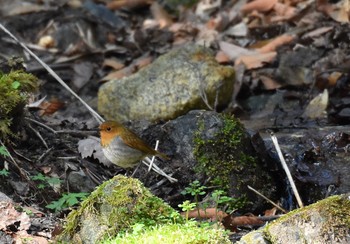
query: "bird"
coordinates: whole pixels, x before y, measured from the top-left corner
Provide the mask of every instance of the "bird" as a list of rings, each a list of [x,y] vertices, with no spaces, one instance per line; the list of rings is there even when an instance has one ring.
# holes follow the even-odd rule
[[[99,127],[101,139],[102,150],[107,159],[113,163],[121,167],[126,169],[131,168],[137,165],[140,161],[148,156],[157,156],[165,160],[169,160],[168,156],[156,150],[151,147],[137,135],[132,131],[124,126],[120,123],[115,121],[107,121],[102,123]]]

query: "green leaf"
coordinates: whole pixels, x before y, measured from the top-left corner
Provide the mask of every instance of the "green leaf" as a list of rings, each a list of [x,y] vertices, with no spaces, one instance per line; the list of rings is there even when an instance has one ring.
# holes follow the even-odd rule
[[[21,83],[18,81],[13,81],[11,85],[12,88],[16,90],[21,86]]]
[[[4,146],[0,146],[0,155],[7,156],[9,156],[10,155],[6,147]]]
[[[3,170],[0,170],[0,175],[4,176],[8,176],[9,175],[9,171],[5,169],[1,169]]]
[[[51,177],[53,178],[47,177],[46,176],[47,183],[51,184],[52,185],[60,185],[62,181],[62,180],[56,177]]]
[[[46,181],[46,175],[45,177],[42,173],[38,173],[37,175],[31,177],[32,180],[45,181]]]

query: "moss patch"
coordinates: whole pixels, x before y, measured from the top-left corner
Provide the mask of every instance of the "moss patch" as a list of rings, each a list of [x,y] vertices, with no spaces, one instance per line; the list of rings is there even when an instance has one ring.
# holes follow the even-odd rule
[[[118,236],[117,238],[105,241],[104,244],[114,243],[115,244],[137,244],[141,243],[164,244],[173,244],[186,243],[197,244],[208,243],[206,244],[215,243],[220,244],[231,243],[223,229],[219,228],[209,227],[199,227],[197,222],[190,221],[184,224],[172,224],[157,226],[151,228],[145,229],[143,228],[139,231],[135,228],[133,232],[123,234]]]
[[[13,124],[13,120],[16,119],[22,115],[24,106],[27,102],[30,93],[34,91],[37,87],[37,79],[34,75],[27,73],[22,70],[15,70],[17,71],[12,71],[7,74],[0,72],[0,139],[5,139],[9,136],[13,136],[15,135],[13,131],[11,131],[11,127]]]
[[[255,158],[249,155],[247,155],[244,149],[246,140],[244,127],[238,120],[227,115],[220,115],[223,119],[223,127],[215,134],[213,138],[207,139],[203,139],[203,131],[206,130],[203,120],[198,122],[198,130],[195,135],[195,147],[194,154],[198,162],[197,172],[201,172],[212,178],[211,183],[214,185],[218,186],[222,189],[227,190],[230,185],[231,174],[236,172],[237,173],[241,172],[246,167],[251,167],[256,164]]]

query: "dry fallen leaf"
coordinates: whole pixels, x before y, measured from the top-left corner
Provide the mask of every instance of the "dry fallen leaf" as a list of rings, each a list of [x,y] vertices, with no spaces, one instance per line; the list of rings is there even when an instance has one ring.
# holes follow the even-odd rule
[[[215,57],[216,61],[221,64],[226,63],[227,63],[231,60],[230,59],[223,51],[218,51]]]
[[[171,26],[173,23],[171,16],[161,7],[159,3],[155,2],[153,2],[150,9],[154,18],[158,23],[160,28],[163,28]]]
[[[112,10],[116,10],[122,8],[129,8],[129,9],[142,7],[150,4],[155,1],[153,0],[115,0],[107,3],[107,8],[111,9]]]
[[[292,19],[296,14],[297,12],[295,7],[290,6],[286,4],[280,3],[276,3],[273,8],[277,16],[273,16],[271,19],[271,22],[275,22],[279,21],[288,20]]]
[[[102,65],[104,67],[110,67],[114,69],[115,70],[119,70],[125,67],[124,63],[123,63],[119,60],[115,58],[108,58],[106,59],[105,59]]]
[[[114,71],[103,77],[100,81],[108,81],[116,79],[120,79],[124,77],[128,76],[132,74],[136,71],[136,66],[133,64],[129,65],[129,66],[117,71]]]
[[[242,6],[241,10],[243,13],[247,13],[255,11],[262,12],[266,12],[272,9],[274,6],[278,1],[276,0],[254,0],[256,1],[252,1]]]
[[[228,214],[220,210],[219,211],[215,208],[208,208],[204,210],[200,209],[199,210],[199,217],[198,214],[198,210],[193,210],[188,212],[188,217],[191,218],[205,219],[209,219],[215,222],[217,217],[219,221],[223,221],[221,220],[228,215]],[[184,216],[187,213],[182,213],[180,214]]]
[[[22,230],[28,230],[31,225],[29,216],[24,212],[18,212],[15,208],[12,202],[0,202],[0,217],[1,215],[0,222],[0,230],[5,231],[9,228],[7,227],[16,223],[14,222],[18,222],[17,227],[18,225],[17,230],[21,231]]]
[[[305,117],[313,119],[324,117],[328,103],[329,98],[328,91],[326,88],[325,90],[310,101],[310,102],[307,106],[302,116]]]
[[[240,216],[236,217],[229,215],[225,217],[222,222],[226,229],[228,229],[232,231],[236,231],[238,226],[260,226],[264,224],[265,222],[255,216]]]
[[[256,51],[247,49],[227,42],[221,41],[220,43],[219,41],[220,49],[220,50],[224,52],[231,60],[234,60],[239,57],[245,55],[254,55],[257,53]]]
[[[289,43],[294,40],[294,36],[289,34],[284,34],[282,35],[277,37],[273,39],[264,46],[255,50],[259,51],[261,53],[267,53],[271,52],[276,51],[277,48],[281,46]]]
[[[109,167],[109,166],[113,164],[106,158],[102,150],[102,149],[99,138],[91,136],[87,138],[79,141],[78,144],[78,150],[82,157],[83,158],[92,157],[96,159],[101,163],[104,165]]]
[[[40,104],[39,108],[42,109],[39,111],[39,115],[42,116],[46,115],[50,115],[54,113],[65,106],[65,103],[60,101],[56,98],[53,98],[49,101],[44,101]]]
[[[243,63],[245,66],[247,70],[261,67],[268,63],[272,62],[275,58],[277,54],[277,52],[271,52],[267,53],[261,53],[250,55],[241,56],[235,60],[235,66],[241,63]]]
[[[273,90],[277,89],[281,87],[281,84],[280,84],[275,80],[270,77],[263,75],[261,75],[260,78],[266,90]]]

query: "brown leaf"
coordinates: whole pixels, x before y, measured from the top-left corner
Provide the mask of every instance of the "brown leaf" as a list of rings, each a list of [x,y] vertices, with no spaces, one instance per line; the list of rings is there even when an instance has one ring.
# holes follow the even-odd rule
[[[266,90],[273,90],[277,89],[281,87],[281,84],[280,84],[275,80],[270,77],[263,75],[261,75],[260,78]]]
[[[18,225],[17,230],[21,231],[22,230],[28,230],[30,226],[31,225],[29,216],[24,212],[18,212],[14,207],[13,203],[9,202],[0,202],[0,217],[1,215],[0,222],[0,230],[6,231],[8,227],[8,226],[12,225],[16,222],[19,222],[19,227]]]
[[[260,53],[252,55],[241,56],[235,60],[235,66],[241,64],[239,63],[243,63],[246,67],[247,70],[261,67],[265,64],[273,61],[275,58],[277,54],[276,52],[271,52],[267,53]]]
[[[168,27],[173,24],[172,18],[171,17],[157,2],[153,2],[150,9],[154,18],[158,23],[161,29],[162,28]]]
[[[265,216],[275,216],[276,214],[277,208],[275,207],[271,208],[273,209],[269,209],[265,210],[264,215]]]
[[[321,27],[307,33],[302,36],[303,40],[305,38],[312,38],[320,36],[323,34],[324,34],[334,29],[333,25],[328,27]]]
[[[288,20],[294,17],[295,16],[297,12],[295,7],[289,6],[291,5],[280,3],[276,3],[273,8],[275,12],[278,16],[272,18],[272,22],[275,21]]]
[[[343,74],[344,73],[337,72],[333,72],[329,75],[328,80],[328,86],[335,86],[337,82]]]
[[[264,224],[264,221],[260,220],[258,217],[254,216],[240,216],[236,217],[229,215],[225,217],[222,222],[226,229],[228,229],[232,231],[236,231],[238,226],[260,226]]]
[[[218,51],[215,57],[216,61],[221,64],[226,63],[228,63],[230,60],[229,56],[227,55],[222,51]]]
[[[220,210],[219,211],[215,208],[208,208],[204,210],[200,209],[199,212],[199,217],[197,208],[196,210],[189,211],[188,217],[191,218],[205,219],[209,219],[213,221],[216,221],[218,217],[219,222],[220,220],[221,222],[223,218],[227,216],[228,215],[224,212]],[[182,216],[184,216],[187,214],[185,213],[181,213]]]
[[[285,44],[287,44],[294,40],[294,36],[289,34],[284,34],[282,35],[277,37],[273,39],[268,43],[264,46],[258,49],[255,49],[261,53],[267,53],[271,52],[276,51],[277,48]]]
[[[129,65],[129,66],[117,71],[112,72],[107,75],[100,80],[101,81],[108,81],[116,79],[120,79],[126,76],[133,74],[136,69],[136,67],[133,63],[132,65]]]
[[[110,2],[106,5],[108,9],[115,10],[122,8],[129,8],[129,9],[142,7],[150,4],[155,1],[153,0],[115,0]]]
[[[49,101],[44,101],[40,104],[39,108],[42,109],[39,111],[39,115],[42,116],[46,115],[50,115],[54,113],[58,110],[64,107],[65,103],[60,101],[56,98],[53,98]]]
[[[119,70],[125,67],[124,63],[123,63],[119,60],[115,58],[108,58],[106,59],[105,59],[102,65],[104,67],[110,67],[114,69],[115,70]]]
[[[147,66],[148,65],[152,63],[153,59],[153,57],[149,56],[145,56],[138,58],[135,62],[135,67],[136,65],[137,69],[140,69]]]
[[[235,60],[237,58],[241,56],[248,55],[255,55],[256,53],[256,51],[247,49],[224,41],[220,41],[222,42],[219,42],[220,48],[231,60]]]
[[[248,13],[254,11],[262,12],[266,12],[272,9],[277,2],[277,0],[257,0],[250,2],[242,6],[241,11],[244,13]]]

